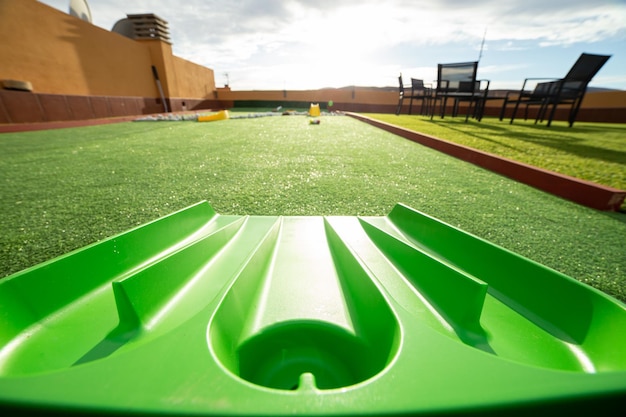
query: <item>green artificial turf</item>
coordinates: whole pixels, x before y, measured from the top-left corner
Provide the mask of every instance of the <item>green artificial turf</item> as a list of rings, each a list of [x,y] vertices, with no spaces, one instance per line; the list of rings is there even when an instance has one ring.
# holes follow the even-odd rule
[[[511,125],[508,120],[500,121],[496,118],[485,117],[480,123],[472,120],[465,124],[465,117],[430,118],[422,116],[379,114],[368,114],[368,116],[383,121],[487,152],[567,175],[620,189],[626,190],[626,124],[609,124],[576,122],[571,129],[566,122],[555,121],[549,129],[543,124],[536,124],[532,121],[517,120]]]
[[[305,116],[279,116],[205,123],[189,122],[132,122],[109,125],[0,135],[0,276],[4,276],[207,199],[220,214],[287,215],[386,215],[398,201],[587,283],[618,298],[626,301],[626,252],[623,248],[626,231],[626,214],[600,212],[571,203],[406,140],[348,117],[324,115],[320,125],[311,125]]]

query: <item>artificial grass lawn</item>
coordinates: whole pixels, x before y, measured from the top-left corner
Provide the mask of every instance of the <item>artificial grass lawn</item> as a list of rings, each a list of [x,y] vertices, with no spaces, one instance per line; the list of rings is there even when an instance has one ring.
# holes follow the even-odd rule
[[[582,207],[497,175],[347,117],[322,117],[321,125],[310,125],[306,116],[285,116],[203,123],[189,122],[140,122],[0,135],[0,213],[0,276],[4,276],[207,199],[219,214],[262,215],[386,215],[398,201],[587,283],[618,298],[626,301],[626,251],[622,250],[626,233],[626,214],[606,213]]]
[[[543,124],[536,124],[532,121],[516,120],[512,126],[507,119],[500,121],[496,118],[485,117],[480,123],[472,120],[465,124],[465,117],[447,117],[443,119],[420,116],[380,114],[367,114],[373,118],[480,150],[546,169],[619,189],[626,190],[626,124],[610,124],[577,122],[570,129],[565,122],[555,121],[549,129]]]

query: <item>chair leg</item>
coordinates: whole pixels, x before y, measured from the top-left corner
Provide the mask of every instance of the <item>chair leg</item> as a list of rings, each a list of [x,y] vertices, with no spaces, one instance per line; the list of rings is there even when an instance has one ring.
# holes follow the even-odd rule
[[[550,115],[548,118],[548,123],[545,125],[549,128],[552,123],[552,118],[553,120],[555,113],[556,115],[556,110],[558,103],[555,101],[556,102],[552,103],[552,111],[550,111]],[[546,111],[548,106],[549,105],[546,105]],[[543,123],[543,116],[541,120]]]
[[[471,104],[473,104],[473,100],[471,99],[470,98],[467,111],[465,121],[467,123],[469,119],[469,116],[473,109],[474,111],[476,110],[472,108],[475,107]]]
[[[535,121],[536,124],[537,122],[538,121],[542,122],[545,120],[546,114],[550,105],[550,100],[545,98],[541,104],[539,112]],[[548,122],[547,126],[549,127],[551,123],[551,119],[554,115],[554,113],[556,109],[556,103],[554,103],[553,106],[549,121]]]
[[[431,108],[429,110],[430,119],[432,120],[435,112],[436,102],[436,98],[433,98],[433,100]]]
[[[458,99],[454,99],[454,103],[453,108],[452,117],[456,117],[458,114],[459,101]]]
[[[526,104],[524,112],[524,116],[523,116],[525,121],[527,120],[528,116],[529,106],[531,105],[527,104]]]
[[[422,97],[420,107],[420,113],[418,114],[423,115],[424,115],[424,107],[425,101]]]
[[[408,114],[411,115],[412,113],[412,107],[414,98],[412,96],[410,99],[409,111]]]
[[[513,124],[513,122],[515,118],[517,111],[519,107],[520,102],[518,99],[515,103],[515,104],[512,115],[510,120],[510,124]]]
[[[396,109],[396,115],[399,115],[403,104],[403,98],[400,98]]]
[[[582,97],[576,99],[572,105],[572,110],[570,111],[569,122],[569,127],[572,127],[575,121],[578,112],[582,102]]]
[[[430,117],[432,121],[435,113],[436,111],[438,99],[439,101],[441,99],[435,96],[436,97],[433,97],[430,109]]]
[[[501,109],[501,111],[499,117],[499,121],[501,121],[503,120],[506,109],[507,103],[508,105],[508,97],[505,97],[503,105]]]
[[[475,112],[477,121],[482,121],[482,118],[484,114],[484,110],[486,105],[486,100],[485,98],[481,98],[479,99],[478,99]]]
[[[432,101],[431,97],[426,97],[423,101],[423,106],[425,103],[425,110],[423,114],[426,115],[427,115],[430,113],[430,109],[432,105]]]

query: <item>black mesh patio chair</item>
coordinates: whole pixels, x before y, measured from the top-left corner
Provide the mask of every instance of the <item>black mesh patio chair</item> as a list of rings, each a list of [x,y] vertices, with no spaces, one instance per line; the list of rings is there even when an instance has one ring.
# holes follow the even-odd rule
[[[520,104],[525,105],[524,120],[527,120],[528,116],[529,107],[535,105],[540,106],[538,114],[545,108],[545,104],[547,99],[550,94],[550,91],[555,85],[553,81],[539,82],[532,91],[525,90],[526,84],[530,81],[546,80],[546,78],[525,78],[522,88],[519,92],[507,92],[501,110],[499,119],[503,120],[506,109],[508,104],[515,104],[510,122],[512,124],[516,116]],[[513,99],[510,97],[515,96]]]
[[[420,79],[411,78],[411,85],[410,94],[406,94],[406,90],[403,83],[402,73],[398,78],[399,80],[399,99],[396,111],[396,115],[400,115],[402,108],[404,99],[409,99],[409,107],[408,114],[412,114],[413,101],[417,100],[421,103],[420,114],[427,114],[430,106],[431,88]]]
[[[440,103],[440,115],[443,119],[447,107],[448,99],[453,100],[452,116],[456,116],[458,112],[459,103],[464,101],[468,102],[468,107],[466,117],[466,122],[469,118],[470,114],[478,120],[482,119],[484,104],[488,96],[490,80],[476,80],[478,62],[466,62],[462,63],[438,64],[438,69],[437,84],[433,98],[433,104],[431,112],[431,119],[433,118],[438,102]],[[481,89],[482,82],[486,83],[485,88]]]
[[[525,105],[524,119],[527,119],[529,106],[539,106],[535,122],[543,121],[547,118],[547,126],[550,126],[559,105],[570,104],[568,119],[569,128],[573,126],[589,83],[610,57],[610,55],[598,55],[583,53],[578,59],[564,78],[559,79],[541,78],[525,78],[520,92],[507,92],[500,114],[500,120],[503,119],[508,105],[514,104],[513,112],[509,123],[513,123],[520,105]],[[539,82],[532,91],[525,90],[528,81],[544,80]]]

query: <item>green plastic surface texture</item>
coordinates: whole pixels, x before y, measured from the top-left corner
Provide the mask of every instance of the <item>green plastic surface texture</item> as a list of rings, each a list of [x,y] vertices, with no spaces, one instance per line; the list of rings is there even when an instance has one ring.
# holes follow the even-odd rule
[[[591,406],[598,412],[626,396],[626,307],[618,301],[582,283],[401,204],[384,217],[316,216],[306,217],[218,215],[206,201],[186,209],[0,280],[0,411],[40,409],[83,412],[230,415],[476,414]]]

